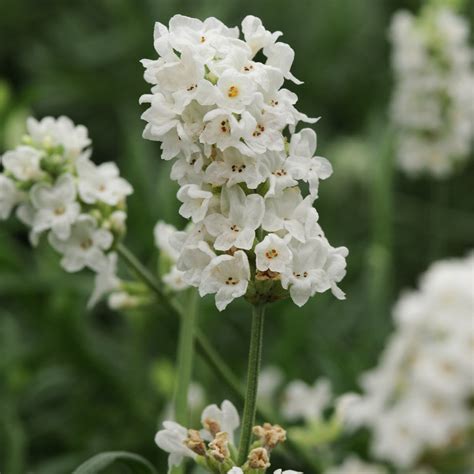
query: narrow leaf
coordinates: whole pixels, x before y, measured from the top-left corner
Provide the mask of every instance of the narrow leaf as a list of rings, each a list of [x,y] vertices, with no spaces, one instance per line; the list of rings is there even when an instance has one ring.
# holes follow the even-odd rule
[[[95,474],[99,473],[106,468],[111,466],[114,464],[121,464],[130,468],[134,474],[158,474],[155,469],[147,460],[140,456],[132,453],[124,452],[103,452],[91,458],[85,462],[74,471],[73,474]]]

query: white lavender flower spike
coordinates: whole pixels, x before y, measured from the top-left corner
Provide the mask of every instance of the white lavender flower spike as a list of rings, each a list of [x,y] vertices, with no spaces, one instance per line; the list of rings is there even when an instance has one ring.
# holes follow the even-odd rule
[[[195,230],[188,229],[189,238],[184,238],[175,260],[184,282],[199,289],[201,295],[216,294],[216,305],[222,311],[233,299],[244,296],[251,302],[268,302],[289,296],[300,306],[316,293],[331,289],[338,298],[344,297],[336,284],[344,277],[347,252],[332,249],[318,223],[318,214],[313,205],[318,195],[319,181],[331,176],[332,167],[326,159],[315,155],[317,142],[315,132],[307,127],[295,134],[299,122],[316,123],[296,109],[297,95],[282,87],[287,79],[300,84],[290,71],[295,54],[290,46],[279,41],[281,32],[268,32],[257,17],[247,16],[242,23],[243,40],[237,28],[229,28],[213,17],[203,21],[177,15],[170,20],[169,27],[156,23],[154,45],[159,58],[155,60],[144,60],[145,80],[152,85],[151,92],[140,99],[150,107],[141,116],[147,122],[143,137],[161,142],[163,160],[176,159],[170,175],[180,186],[177,196],[181,204],[180,215],[193,221]],[[297,254],[303,251],[311,257],[306,267]],[[258,51],[264,59],[263,63],[255,58]]]

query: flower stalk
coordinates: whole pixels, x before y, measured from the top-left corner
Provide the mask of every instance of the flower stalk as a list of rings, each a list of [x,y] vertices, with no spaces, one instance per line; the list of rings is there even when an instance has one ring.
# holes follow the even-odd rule
[[[263,343],[263,332],[264,324],[265,304],[253,306],[251,335],[248,364],[247,385],[244,409],[242,423],[242,427],[238,457],[238,465],[242,466],[245,462],[249,452],[252,434],[252,429],[255,423],[256,410],[257,406],[258,381],[261,363]]]
[[[198,296],[197,292],[191,289],[189,297],[188,311],[183,311],[180,326],[178,344],[177,367],[177,377],[175,385],[174,402],[175,418],[178,423],[186,425],[189,421],[188,404],[188,398],[189,386],[191,381],[194,353],[194,333],[198,302]]]
[[[239,399],[245,402],[245,392],[238,378],[232,370],[221,357],[203,332],[196,325],[195,330],[195,342],[197,351],[205,361],[228,386]],[[182,308],[170,300],[163,292],[159,283],[151,273],[123,243],[117,245],[117,252],[127,266],[133,270],[139,279],[141,279],[157,296],[162,304],[166,306],[171,312],[181,317],[183,312]],[[312,467],[315,473],[320,472],[320,468],[316,460],[311,457],[304,448],[293,442],[290,437],[287,441],[287,449],[291,450],[296,457],[302,460],[308,465]],[[260,417],[265,419],[270,420],[271,416],[263,409],[257,408],[256,410]]]

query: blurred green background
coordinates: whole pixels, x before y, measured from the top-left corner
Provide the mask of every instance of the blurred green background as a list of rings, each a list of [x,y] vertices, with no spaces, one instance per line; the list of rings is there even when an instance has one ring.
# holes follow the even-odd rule
[[[331,244],[349,247],[348,274],[342,285],[348,299],[341,303],[330,295],[318,295],[299,311],[289,300],[272,306],[267,321],[264,364],[282,367],[287,381],[298,377],[310,383],[322,375],[331,378],[336,394],[355,389],[359,372],[374,365],[391,327],[390,308],[402,288],[415,286],[419,274],[436,258],[465,255],[474,238],[473,159],[459,174],[439,183],[422,178],[413,181],[392,169],[391,135],[386,111],[392,86],[386,30],[393,12],[400,8],[418,9],[421,2],[412,0],[257,0],[221,1],[211,0],[0,0],[0,153],[13,146],[21,135],[25,116],[66,115],[90,128],[96,162],[117,160],[124,176],[132,182],[136,193],[130,198],[127,243],[151,267],[157,264],[151,229],[159,218],[183,227],[177,212],[176,187],[169,179],[169,164],[159,160],[159,144],[143,141],[138,97],[148,89],[139,59],[155,57],[152,38],[154,21],[166,23],[175,12],[201,18],[214,15],[229,25],[238,24],[247,13],[259,16],[269,30],[280,30],[297,54],[292,72],[305,83],[294,89],[300,97],[299,108],[311,116],[323,116],[317,127],[320,154],[333,162],[334,176],[322,185],[316,207]],[[32,251],[24,227],[12,219],[0,224],[0,472],[7,474],[60,474],[69,472],[92,454],[107,450],[132,450],[163,466],[167,459],[153,443],[157,425],[171,392],[178,323],[159,307],[119,314],[109,311],[104,302],[91,313],[84,309],[93,283],[92,274],[67,275],[60,269],[57,256],[46,244]],[[249,323],[248,309],[244,302],[233,303],[225,313],[219,315],[210,298],[201,303],[200,323],[230,365],[244,379]],[[205,388],[207,402],[219,402],[230,395],[227,387],[198,359],[194,376]],[[465,14],[473,16],[474,2],[465,6]]]

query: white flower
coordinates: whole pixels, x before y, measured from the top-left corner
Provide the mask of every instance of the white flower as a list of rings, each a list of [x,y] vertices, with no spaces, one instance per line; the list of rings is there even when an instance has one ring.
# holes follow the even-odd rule
[[[103,202],[111,206],[117,205],[133,192],[131,185],[124,179],[120,175],[119,169],[115,163],[111,162],[102,164],[98,166],[85,157],[81,157],[77,161],[76,167],[78,175],[78,188],[81,199],[86,203],[92,204],[98,201]]]
[[[30,202],[23,202],[16,210],[16,216],[22,223],[31,228],[33,225],[36,213],[36,209],[32,205]],[[40,238],[40,234],[32,229],[31,229],[29,233],[29,239],[32,246],[36,247],[39,243]]]
[[[185,157],[178,158],[173,164],[170,175],[171,179],[177,181],[180,186],[183,186],[187,184],[192,184],[201,185],[203,181],[203,169],[204,161],[202,155],[199,153],[194,153],[189,159]]]
[[[294,58],[294,50],[286,43],[277,42],[269,45],[264,48],[263,52],[267,59],[266,64],[279,69],[285,78],[290,80],[296,84],[302,84],[290,71]]]
[[[184,444],[187,437],[187,429],[177,423],[170,421],[165,421],[163,424],[164,429],[159,431],[158,432],[155,437],[155,442],[159,448],[169,453],[168,461],[169,469],[180,464],[185,456],[195,459],[197,455]]]
[[[263,271],[270,270],[274,272],[283,272],[287,266],[291,264],[293,256],[287,245],[288,239],[285,240],[279,237],[275,234],[268,234],[255,248],[257,270]]]
[[[221,186],[225,184],[230,187],[240,183],[245,183],[249,189],[256,189],[258,185],[265,181],[262,172],[262,168],[254,157],[250,157],[243,154],[235,148],[227,148],[222,154],[222,159],[214,160],[207,168],[205,174],[205,181],[214,186]]]
[[[296,305],[301,306],[305,304],[309,298],[317,292],[323,292],[327,290],[331,287],[331,283],[325,270],[324,267],[328,257],[329,245],[321,238],[312,238],[303,243],[295,241],[290,242],[290,249],[293,255],[292,266],[287,266],[282,274],[282,285],[285,289],[289,288],[291,297]]]
[[[251,113],[243,113],[241,122],[239,123],[242,137],[249,150],[258,154],[262,154],[269,150],[272,151],[283,151],[284,147],[284,139],[281,132],[282,125],[278,115],[274,115],[265,111],[261,98],[249,108]]]
[[[186,158],[190,157],[193,153],[199,152],[199,148],[192,140],[176,112],[173,109],[173,104],[169,103],[162,94],[156,93],[152,95],[145,95],[140,98],[140,103],[150,103],[150,108],[145,111],[142,115],[142,119],[148,122],[143,133],[143,137],[147,139],[161,141],[162,143],[161,147],[163,151],[161,158],[165,160],[169,160],[175,157],[182,152]]]
[[[107,262],[99,270],[95,278],[94,290],[88,302],[88,308],[94,307],[100,300],[104,296],[119,287],[120,281],[117,275],[117,261],[118,255],[114,252],[112,252],[107,255]]]
[[[176,262],[179,257],[180,253],[175,249],[171,243],[171,239],[174,237],[178,230],[172,225],[166,223],[160,220],[156,225],[154,229],[154,238],[156,247],[167,256],[171,259],[172,262]]]
[[[281,153],[273,152],[268,152],[264,157],[267,174],[269,175],[269,189],[265,197],[273,197],[278,194],[283,190],[287,188],[298,186],[298,181],[295,179],[294,174],[289,166],[289,162]]]
[[[222,151],[230,147],[242,149],[242,144],[240,140],[243,135],[243,131],[242,124],[246,123],[250,120],[252,120],[248,113],[244,113],[241,120],[241,125],[232,112],[222,109],[213,109],[204,116],[205,127],[200,136],[201,143],[209,145],[215,145]]]
[[[226,70],[220,77],[217,83],[217,89],[219,92],[217,97],[216,104],[219,108],[238,114],[243,112],[255,99],[256,90],[256,86],[255,82],[244,74],[229,70]]]
[[[287,188],[281,192],[281,195],[273,198],[268,198],[265,202],[266,208],[262,226],[264,230],[271,232],[285,231],[300,242],[305,242],[308,235],[315,236],[319,234],[319,227],[317,223],[318,217],[316,210],[312,206],[312,199],[310,195],[303,199],[299,188]]]
[[[34,144],[41,147],[48,147],[61,145],[66,153],[73,157],[79,156],[83,150],[91,144],[86,127],[80,125],[76,126],[68,117],[62,116],[56,119],[52,117],[45,117],[39,121],[30,117],[27,121],[27,131]]]
[[[186,281],[185,276],[183,272],[177,269],[176,265],[173,265],[168,273],[162,276],[162,280],[168,287],[174,291],[181,291],[187,289],[189,286]]]
[[[262,197],[256,194],[251,194],[246,196],[240,187],[235,186],[223,191],[223,197],[226,201],[229,210],[228,218],[219,213],[210,214],[206,217],[205,222],[206,229],[212,236],[216,237],[214,244],[215,250],[227,250],[233,247],[248,250],[252,248],[255,237],[255,231],[260,225],[262,221],[264,213],[264,201]]]
[[[154,78],[160,85],[160,90],[169,92],[173,98],[174,104],[173,110],[178,113],[182,113],[187,106],[195,99],[202,105],[209,105],[214,103],[214,97],[215,93],[213,87],[209,81],[204,78],[204,64],[195,57],[190,49],[184,48],[180,58],[176,57],[176,61],[165,64],[163,64],[155,70]]]
[[[328,160],[317,156],[313,156],[316,150],[316,134],[313,130],[306,128],[297,134],[293,135],[289,147],[289,157],[287,161],[288,168],[295,178],[307,182],[310,188],[310,192],[313,196],[317,195],[320,179],[325,179],[331,176],[332,172],[332,167]]]
[[[258,395],[261,399],[270,402],[272,398],[275,394],[278,388],[281,384],[283,379],[283,375],[281,370],[278,367],[271,366],[263,368],[260,373],[259,378],[258,391],[259,389]]]
[[[141,300],[138,296],[132,295],[124,291],[113,291],[109,296],[107,301],[109,308],[113,310],[117,310],[132,309],[137,307],[141,305]]]
[[[76,185],[73,177],[69,174],[61,175],[53,186],[45,183],[38,183],[33,186],[30,192],[31,201],[36,211],[32,223],[33,232],[40,234],[46,230],[50,229],[59,239],[64,240],[69,238],[71,231],[71,227],[77,219],[81,210],[80,204],[76,201]]]
[[[224,432],[228,434],[230,443],[234,445],[234,433],[240,424],[239,416],[236,408],[230,401],[224,400],[219,408],[217,405],[213,404],[206,407],[202,412],[201,419],[203,426],[207,426],[210,422],[217,423],[219,427],[219,431]],[[212,440],[213,436],[206,428],[202,433],[203,439]]]
[[[54,233],[49,233],[49,240],[54,249],[63,254],[61,262],[62,267],[68,272],[76,272],[82,270],[85,266],[97,272],[108,262],[104,252],[111,247],[113,240],[113,236],[109,231],[98,228],[95,220],[91,217],[87,215],[80,215],[72,228],[71,233],[68,239],[64,240],[59,239]]]
[[[247,15],[242,22],[242,29],[245,40],[251,48],[253,56],[261,49],[275,43],[278,38],[282,33],[278,31],[278,32],[271,33],[264,28],[260,19],[251,15]]]
[[[284,404],[281,411],[288,420],[293,421],[301,418],[308,422],[314,422],[319,420],[322,416],[323,410],[328,407],[331,401],[332,393],[330,383],[327,379],[320,379],[315,382],[313,386],[308,385],[302,381],[298,380],[291,382],[285,390],[284,397]]]
[[[233,256],[229,255],[221,255],[213,258],[203,272],[201,282],[199,288],[200,295],[203,296],[216,293],[216,306],[221,311],[234,299],[239,297],[245,295],[250,277],[250,269],[247,255],[240,250],[235,252]]]
[[[334,248],[329,245],[329,253],[324,268],[328,279],[330,283],[332,292],[335,297],[341,300],[345,299],[345,293],[336,285],[346,276],[346,258],[349,252],[346,247],[342,247]]]
[[[179,210],[180,215],[186,218],[191,218],[194,223],[202,222],[206,216],[213,196],[212,192],[205,190],[194,184],[182,186],[178,192],[177,197],[183,203]]]
[[[183,273],[182,277],[185,282],[195,287],[199,287],[201,280],[203,270],[204,270],[216,255],[207,242],[201,241],[195,244],[190,244],[184,246],[177,261],[177,269]]]
[[[15,150],[6,152],[1,159],[5,170],[12,174],[14,178],[20,181],[31,181],[40,179],[45,175],[41,168],[41,160],[43,155],[42,152],[28,146],[18,146]]]
[[[0,219],[7,219],[10,215],[14,207],[20,202],[21,198],[21,194],[17,190],[14,182],[2,174],[0,174]]]

